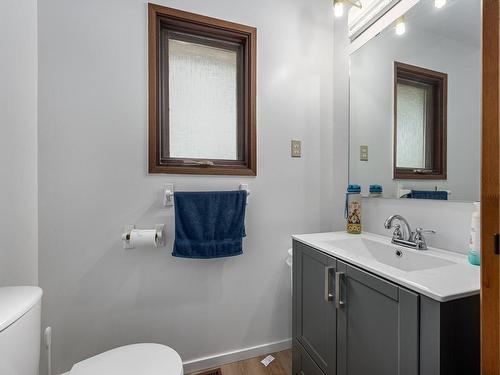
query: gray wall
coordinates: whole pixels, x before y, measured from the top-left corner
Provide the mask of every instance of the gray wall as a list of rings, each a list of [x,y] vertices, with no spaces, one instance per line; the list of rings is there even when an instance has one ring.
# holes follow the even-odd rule
[[[54,327],[53,356],[55,373],[70,369],[72,363],[116,346],[143,341],[153,341],[171,345],[186,360],[290,338],[290,275],[285,260],[291,234],[331,229],[333,171],[324,176],[321,169],[330,167],[334,151],[321,154],[320,145],[327,147],[333,136],[333,14],[330,1],[311,2],[307,0],[248,1],[236,0],[163,0],[161,4],[255,26],[258,30],[258,178],[147,175],[147,9],[145,0],[46,0],[39,4],[39,138],[40,284],[44,288],[43,323]],[[174,182],[177,189],[231,189],[248,182],[252,191],[247,217],[247,237],[244,244],[244,255],[235,258],[206,261],[171,258],[173,209],[162,209],[160,195],[163,183]],[[145,228],[158,223],[167,223],[169,240],[166,248],[123,250],[120,239],[122,226],[131,222]],[[290,159],[291,138],[303,139],[303,158]]]
[[[1,241],[0,252],[0,286],[27,284],[37,284],[37,70],[37,0],[1,0],[0,5],[0,124],[2,131],[0,138],[0,234]]]
[[[443,72],[448,74],[448,150],[448,177],[446,181],[399,181],[405,186],[416,188],[431,189],[435,186],[451,191],[450,199],[464,201],[479,201],[480,161],[480,97],[481,58],[478,33],[476,44],[443,36],[419,26],[417,20],[409,20],[408,31],[402,36],[396,36],[392,28],[385,30],[351,55],[351,121],[350,180],[363,186],[367,195],[369,184],[383,184],[385,196],[396,197],[397,181],[393,180],[392,162],[393,140],[393,62],[398,61]],[[359,145],[369,145],[369,162],[359,161]],[[441,28],[445,29],[448,24],[444,23]],[[479,13],[469,17],[479,17]],[[449,23],[459,22],[452,19]],[[469,39],[475,39],[473,34]],[[439,31],[440,27],[434,26]]]

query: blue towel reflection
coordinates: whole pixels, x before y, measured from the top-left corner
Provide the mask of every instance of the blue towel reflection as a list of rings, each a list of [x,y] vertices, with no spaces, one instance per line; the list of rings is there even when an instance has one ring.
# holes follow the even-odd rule
[[[444,200],[448,200],[448,192],[446,191],[432,191],[416,190],[412,190],[408,197],[410,198],[417,199],[425,199]]]

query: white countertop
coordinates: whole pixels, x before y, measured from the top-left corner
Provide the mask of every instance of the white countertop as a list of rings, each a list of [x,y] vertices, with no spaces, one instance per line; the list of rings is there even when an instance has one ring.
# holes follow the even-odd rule
[[[453,264],[441,267],[412,271],[408,272],[346,250],[340,248],[334,245],[335,240],[342,240],[352,238],[364,238],[391,246],[391,239],[383,236],[367,233],[359,235],[351,235],[345,232],[312,233],[311,234],[293,235],[294,239],[332,256],[384,278],[440,302],[444,302],[473,295],[480,294],[480,267],[471,265],[466,255],[429,247],[429,249],[424,251],[411,249],[397,245],[393,246],[406,252],[422,253],[453,262]]]

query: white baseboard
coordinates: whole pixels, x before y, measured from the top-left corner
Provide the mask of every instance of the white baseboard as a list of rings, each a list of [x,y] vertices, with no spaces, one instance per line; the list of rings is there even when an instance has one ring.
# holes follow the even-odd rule
[[[292,339],[287,339],[285,340],[279,341],[241,349],[229,352],[217,354],[183,362],[185,374],[211,368],[217,367],[222,365],[255,357],[265,354],[286,350],[291,348],[292,344]]]
[[[183,362],[184,372],[186,374],[216,367],[226,364],[239,361],[244,360],[266,354],[286,350],[292,348],[292,340],[289,339],[279,341],[233,351],[195,359]],[[69,375],[69,372],[68,372],[60,375]]]

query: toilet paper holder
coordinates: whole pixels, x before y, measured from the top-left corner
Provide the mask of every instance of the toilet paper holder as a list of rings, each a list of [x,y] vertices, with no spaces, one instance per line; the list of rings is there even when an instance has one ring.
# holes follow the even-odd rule
[[[139,233],[144,232],[145,236],[149,237],[152,245],[156,248],[165,246],[165,224],[156,224],[152,234],[152,230],[138,230],[135,225],[127,225],[124,229],[122,236],[123,246],[124,249],[131,249],[135,248],[134,240],[132,235],[132,231],[135,231]],[[141,245],[145,245],[142,242]]]

